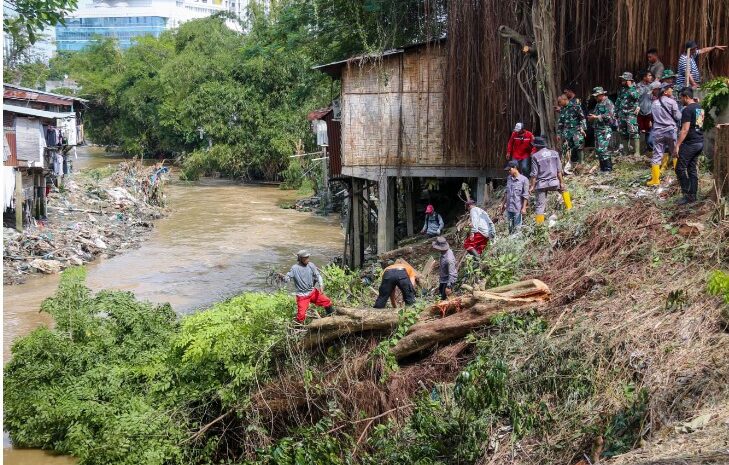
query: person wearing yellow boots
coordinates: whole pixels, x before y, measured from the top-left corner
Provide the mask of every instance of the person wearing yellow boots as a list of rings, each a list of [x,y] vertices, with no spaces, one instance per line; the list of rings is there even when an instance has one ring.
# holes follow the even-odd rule
[[[561,192],[565,203],[565,207],[568,211],[572,206],[569,192],[566,191],[562,173],[562,166],[559,153],[548,148],[546,142],[545,137],[535,137],[533,144],[538,151],[532,155],[532,167],[530,175],[530,193],[534,193],[536,197],[535,208],[535,220],[538,225],[543,223],[547,200],[547,193],[551,191],[556,191]]]
[[[652,130],[653,140],[653,153],[651,161],[651,178],[647,183],[648,186],[656,186],[660,185],[661,164],[665,167],[668,160],[669,154],[673,154],[677,135],[677,122],[681,116],[678,106],[672,95],[673,89],[673,84],[665,83],[653,90],[655,98],[652,104],[651,110],[653,119],[653,126]]]

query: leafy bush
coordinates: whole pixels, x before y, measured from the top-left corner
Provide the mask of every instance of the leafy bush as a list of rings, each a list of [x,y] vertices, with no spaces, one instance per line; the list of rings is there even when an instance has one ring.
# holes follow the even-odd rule
[[[705,111],[705,115],[704,130],[712,129],[716,124],[716,119],[729,105],[729,78],[725,77],[718,77],[702,85],[702,89],[706,94],[702,102],[702,106]]]
[[[729,305],[729,273],[717,270],[710,275],[709,281],[707,287],[709,293],[713,295],[717,295],[723,297],[724,301]]]
[[[325,291],[330,298],[335,302],[346,302],[350,305],[356,306],[363,304],[367,301],[369,296],[368,289],[362,281],[358,273],[345,268],[340,267],[334,264],[330,264],[322,267],[321,271],[325,280]]]
[[[102,291],[94,296],[84,284],[85,272],[82,268],[70,268],[63,272],[58,292],[43,303],[42,310],[53,315],[57,323],[54,329],[40,328],[15,342],[12,348],[12,358],[5,367],[4,386],[5,426],[16,446],[50,449],[77,457],[80,463],[159,464],[207,463],[214,457],[217,444],[214,434],[201,449],[187,442],[192,431],[235,406],[245,405],[254,382],[268,376],[269,366],[284,342],[287,328],[294,307],[292,298],[284,293],[269,295],[258,293],[245,294],[179,321],[169,305],[157,306],[137,301],[131,293]]]
[[[241,393],[260,377],[265,377],[271,362],[285,337],[287,325],[294,308],[293,297],[281,292],[271,295],[260,293],[247,293],[215,305],[210,309],[187,317],[182,322],[180,331],[171,342],[173,350],[167,363],[174,365],[176,374],[189,389],[194,387],[200,390],[193,397],[205,394],[213,394],[227,404],[235,402]]]
[[[169,306],[159,307],[136,301],[130,292],[103,292],[93,297],[83,284],[85,273],[81,268],[70,268],[63,273],[58,293],[43,304],[42,309],[52,314],[58,323],[55,329],[40,328],[14,343],[12,350],[13,357],[5,367],[4,386],[5,425],[14,444],[23,447],[37,447],[51,449],[76,456],[81,464],[103,462],[125,464],[147,463],[152,464],[180,463],[181,455],[177,444],[183,433],[166,412],[165,406],[156,402],[147,395],[147,384],[138,371],[165,351],[177,327],[176,318]]]

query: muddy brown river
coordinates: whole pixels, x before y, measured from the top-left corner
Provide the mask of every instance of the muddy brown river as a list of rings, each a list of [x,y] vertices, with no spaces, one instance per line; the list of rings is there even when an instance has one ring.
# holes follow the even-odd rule
[[[278,203],[295,198],[296,193],[271,186],[240,185],[220,180],[204,180],[196,183],[170,182],[166,188],[168,215],[155,223],[155,227],[140,247],[111,258],[98,260],[88,265],[88,285],[92,290],[115,289],[132,291],[138,298],[158,303],[169,302],[178,313],[185,314],[206,308],[213,303],[247,290],[267,290],[266,277],[271,269],[285,271],[293,263],[295,251],[302,248],[310,249],[314,263],[323,264],[342,252],[343,234],[336,215],[325,217],[280,208]],[[12,341],[39,326],[53,323],[48,316],[38,312],[41,302],[55,291],[59,279],[57,275],[36,275],[20,286],[4,286],[3,305],[4,324],[3,357],[7,362]],[[5,435],[3,458],[7,465],[51,465],[74,463],[69,457],[53,457],[41,451],[13,449]],[[120,161],[99,149],[85,148],[76,160],[75,169],[103,166]]]

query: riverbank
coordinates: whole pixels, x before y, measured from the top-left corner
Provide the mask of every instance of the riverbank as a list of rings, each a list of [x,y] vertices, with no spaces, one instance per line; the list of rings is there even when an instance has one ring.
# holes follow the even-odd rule
[[[644,163],[625,159],[612,175],[585,175],[566,179],[576,208],[564,213],[559,196],[549,196],[550,226],[537,227],[529,219],[521,235],[508,238],[503,220],[496,222],[497,237],[478,266],[466,259],[461,268],[458,293],[466,300],[472,289],[530,278],[542,279],[552,291],[551,301],[474,330],[468,338],[395,362],[387,355],[399,338],[407,335],[429,296],[401,315],[402,320],[394,334],[352,334],[320,350],[301,348],[302,328],[289,325],[295,308],[292,296],[281,293],[245,293],[197,314],[176,320],[167,307],[136,302],[128,293],[87,293],[80,273],[69,277],[50,309],[59,324],[58,329],[38,331],[18,345],[6,372],[6,409],[12,437],[22,444],[76,455],[81,462],[136,463],[313,463],[325,456],[330,464],[361,463],[577,463],[581,459],[611,463],[651,463],[676,458],[691,463],[726,460],[726,385],[729,339],[724,301],[710,290],[715,270],[729,267],[729,223],[709,199],[687,208],[673,205],[677,184],[666,181],[661,189],[646,189]],[[324,267],[325,289],[339,310],[335,318],[347,319],[346,306],[370,306],[374,296],[357,274]],[[400,251],[408,259],[435,257],[425,240]],[[450,231],[453,245],[459,244],[465,232]],[[72,341],[64,329],[73,311]],[[710,176],[703,175],[701,192],[709,192]],[[486,207],[496,220],[497,200]],[[61,359],[47,363],[49,352]],[[276,239],[264,236],[261,245]]]
[[[26,225],[22,233],[6,227],[3,235],[4,257],[3,285],[23,283],[28,276],[36,273],[55,274],[68,267],[88,263],[100,257],[110,257],[136,246],[144,239],[153,226],[153,221],[163,217],[165,200],[164,188],[167,169],[158,165],[145,166],[139,161],[130,160],[122,162],[115,166],[84,170],[70,177],[60,186],[52,188],[48,196],[46,220],[39,220],[30,225]]]

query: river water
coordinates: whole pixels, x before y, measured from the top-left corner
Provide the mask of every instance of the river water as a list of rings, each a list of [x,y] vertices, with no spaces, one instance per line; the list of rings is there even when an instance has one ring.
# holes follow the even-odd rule
[[[173,180],[166,188],[168,215],[156,222],[153,230],[139,248],[111,258],[98,260],[88,265],[88,285],[92,290],[116,289],[133,291],[138,298],[158,303],[169,302],[178,313],[186,314],[208,307],[213,303],[247,290],[267,290],[266,277],[270,270],[286,271],[294,261],[295,252],[302,248],[310,249],[313,263],[323,264],[342,252],[343,234],[336,216],[325,217],[279,208],[279,202],[294,200],[296,193],[271,186],[242,185],[220,180],[203,180],[192,184]],[[39,326],[52,323],[46,315],[38,312],[41,302],[55,291],[59,279],[57,275],[37,275],[18,286],[4,286],[3,305],[4,324],[3,357],[7,361],[12,341]],[[69,457],[53,457],[40,451],[12,449],[5,436],[3,459],[7,465],[55,465],[73,463]],[[81,149],[74,169],[94,168],[120,162],[120,158],[112,156],[97,148]]]

